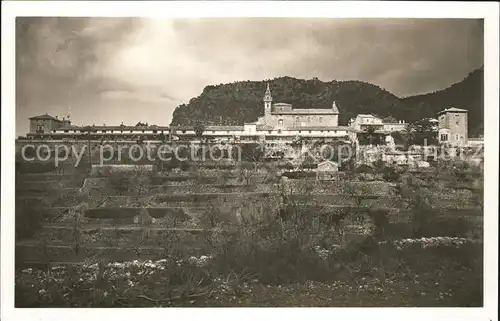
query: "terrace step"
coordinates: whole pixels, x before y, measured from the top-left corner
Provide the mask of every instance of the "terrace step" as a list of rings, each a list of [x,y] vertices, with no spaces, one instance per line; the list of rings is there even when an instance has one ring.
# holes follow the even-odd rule
[[[205,229],[185,228],[168,228],[152,226],[148,229],[147,235],[145,235],[146,231],[143,227],[136,225],[125,225],[113,227],[109,225],[103,226],[93,224],[80,227],[78,236],[81,243],[91,245],[101,244],[109,246],[131,246],[135,245],[148,246],[158,246],[163,247],[171,244],[178,243],[184,246],[197,248],[207,245],[207,239],[213,231]],[[69,245],[75,242],[76,231],[70,226],[65,227],[61,226],[43,226],[41,230],[35,235],[35,239],[47,241],[51,245]]]
[[[189,253],[189,255],[203,255],[209,253],[209,246],[199,248],[191,247],[187,247],[183,244],[179,244],[169,245],[169,248],[157,246],[128,246],[120,245],[120,246],[100,244],[92,245],[88,245],[80,247],[78,255],[75,252],[74,247],[62,244],[54,244],[42,245],[38,242],[25,242],[16,244],[16,262],[30,261],[53,262],[70,261],[74,262],[101,258],[112,261],[123,261],[151,259],[159,259],[163,258],[173,249]]]
[[[66,207],[77,206],[82,201],[77,198],[78,193],[76,191],[66,195],[61,195],[60,198],[50,201],[50,206],[55,207]],[[36,204],[39,204],[40,206],[48,201],[48,199],[46,196],[34,195],[25,196],[21,195],[22,196],[16,196],[16,203]]]
[[[92,208],[85,212],[84,217],[85,221],[100,224],[112,224],[117,225],[130,224],[134,224],[134,218],[140,214],[143,208],[139,207],[104,207],[100,208]],[[148,214],[159,220],[162,225],[176,225],[198,216],[202,214],[207,209],[204,207],[160,207],[156,208],[148,207]],[[43,213],[44,221],[54,223],[72,222],[74,218],[64,215],[69,213],[70,207],[53,207],[49,208],[45,208]]]
[[[17,197],[27,197],[34,196],[34,197],[38,196],[42,197],[49,196],[55,196],[64,194],[75,195],[80,191],[80,187],[70,187],[56,188],[52,189],[49,187],[42,188],[32,187],[24,187],[22,188],[16,188],[15,192]]]

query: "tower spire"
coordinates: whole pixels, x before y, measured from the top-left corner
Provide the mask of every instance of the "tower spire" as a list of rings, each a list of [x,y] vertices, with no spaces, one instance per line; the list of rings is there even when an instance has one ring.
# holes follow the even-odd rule
[[[264,104],[265,110],[264,115],[271,115],[271,109],[272,97],[269,85],[269,83],[267,83],[267,88],[264,97]]]
[[[269,101],[270,102],[272,101],[272,97],[269,85],[269,83],[267,83],[267,88],[264,96],[264,100],[265,102]]]

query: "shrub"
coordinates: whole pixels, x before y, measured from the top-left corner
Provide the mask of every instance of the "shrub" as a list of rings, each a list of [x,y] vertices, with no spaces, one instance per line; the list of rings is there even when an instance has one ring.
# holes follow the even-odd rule
[[[383,179],[388,182],[396,182],[399,180],[401,175],[394,167],[390,166],[384,166],[381,170]]]
[[[117,192],[120,196],[121,195],[125,194],[129,189],[131,185],[131,180],[130,173],[126,172],[112,172],[108,169],[105,169],[106,173],[105,171],[104,177],[105,175],[107,185],[113,190]]]
[[[15,239],[18,240],[26,239],[30,238],[39,230],[44,210],[41,204],[36,204],[25,200],[22,202],[17,202],[16,206],[15,215]]]

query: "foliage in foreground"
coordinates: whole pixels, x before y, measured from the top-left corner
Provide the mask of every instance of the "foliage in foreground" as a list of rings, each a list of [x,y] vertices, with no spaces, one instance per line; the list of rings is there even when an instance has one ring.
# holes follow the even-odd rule
[[[55,267],[44,271],[28,269],[16,271],[16,307],[55,306],[59,307],[154,306],[230,305],[232,300],[243,300],[252,306],[252,292],[259,291],[259,287],[270,287],[282,289],[292,289],[297,285],[315,281],[327,285],[333,292],[329,295],[341,296],[333,299],[331,305],[347,300],[349,306],[363,305],[357,300],[360,295],[369,296],[379,304],[391,305],[391,300],[396,300],[405,306],[482,306],[482,244],[476,244],[463,239],[424,239],[394,243],[378,243],[369,238],[342,249],[333,249],[325,255],[325,250],[300,245],[299,240],[292,238],[277,244],[269,244],[263,239],[257,242],[233,239],[223,244],[215,255],[188,259],[171,257],[157,261],[110,263],[101,262],[64,267]]]

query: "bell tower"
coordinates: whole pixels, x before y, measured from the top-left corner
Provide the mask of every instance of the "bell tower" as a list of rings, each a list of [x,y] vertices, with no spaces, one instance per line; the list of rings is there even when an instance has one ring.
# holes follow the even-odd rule
[[[266,116],[271,115],[271,109],[272,99],[271,92],[269,86],[269,84],[267,84],[267,88],[264,97],[264,103],[265,111],[264,115]]]

